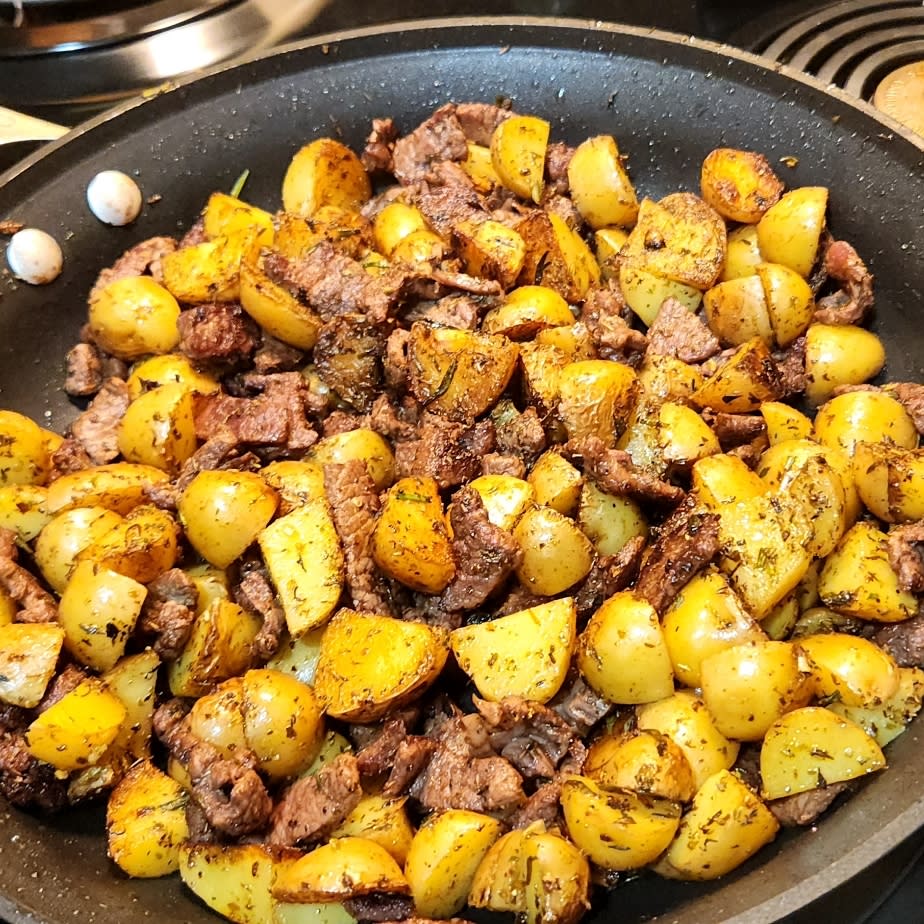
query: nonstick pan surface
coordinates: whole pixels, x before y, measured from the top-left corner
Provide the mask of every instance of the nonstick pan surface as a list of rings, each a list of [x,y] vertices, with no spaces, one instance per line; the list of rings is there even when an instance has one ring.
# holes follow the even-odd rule
[[[244,168],[251,170],[245,198],[271,209],[277,208],[282,177],[291,156],[305,140],[333,133],[355,147],[361,145],[373,117],[391,115],[402,130],[410,129],[444,101],[512,99],[515,108],[551,119],[553,138],[573,143],[598,132],[616,135],[640,194],[656,197],[681,189],[698,190],[700,164],[708,150],[723,145],[763,151],[789,186],[816,184],[831,188],[830,225],[866,258],[877,278],[876,327],[890,356],[885,378],[924,380],[924,149],[921,142],[844,95],[740,51],[660,32],[574,21],[506,18],[480,21],[446,20],[326,36],[181,84],[93,120],[0,178],[0,216],[43,228],[59,239],[65,254],[65,273],[49,287],[33,288],[0,276],[0,405],[23,411],[54,428],[64,428],[77,410],[61,391],[63,357],[85,317],[86,295],[98,271],[129,246],[151,235],[182,233],[214,189],[228,190]],[[889,748],[890,768],[822,820],[817,829],[784,836],[737,872],[715,884],[678,884],[644,877],[610,894],[587,921],[765,924],[781,918],[846,881],[924,824],[924,726],[917,722]],[[214,922],[217,918],[183,890],[177,879],[129,882],[106,860],[100,810],[83,809],[50,821],[13,810],[0,811],[0,915],[11,922],[122,924],[145,921]],[[134,174],[149,201],[136,223],[120,230],[103,226],[89,214],[83,194],[96,172],[112,167]]]

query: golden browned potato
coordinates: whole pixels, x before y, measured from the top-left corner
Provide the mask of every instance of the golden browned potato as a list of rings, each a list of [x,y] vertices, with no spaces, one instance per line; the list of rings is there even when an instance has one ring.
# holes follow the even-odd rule
[[[821,187],[801,187],[789,191],[764,213],[757,224],[757,241],[764,260],[788,266],[804,278],[808,278],[817,258],[822,233],[824,229],[828,198],[828,189]]]
[[[888,523],[903,523],[914,522],[924,518],[924,453],[919,449],[910,450],[896,448],[885,442],[874,443],[858,442],[855,447],[854,466],[856,485],[860,498],[868,509],[878,518]]]
[[[478,221],[462,221],[453,226],[452,235],[455,246],[465,265],[466,272],[471,275],[497,280],[506,291],[514,285],[522,269],[526,251],[525,242],[518,232],[507,225],[492,219]]]
[[[704,659],[701,666],[701,684],[703,700],[715,719],[716,727],[727,737],[743,741],[760,741],[769,727],[785,712],[807,705],[812,697],[813,687],[800,664],[799,649],[785,641],[758,640],[728,647]]]
[[[65,636],[62,626],[51,623],[12,623],[0,626],[0,698],[3,702],[29,709],[38,705],[45,693],[47,686],[54,674]]]
[[[456,571],[447,522],[437,484],[432,477],[413,476],[401,479],[393,485],[385,497],[373,534],[372,556],[379,568],[387,575],[416,590],[433,594],[441,592],[451,581]]]
[[[701,188],[703,199],[721,215],[732,222],[757,223],[767,210],[778,201],[783,192],[784,186],[764,156],[758,153],[730,148],[720,148],[712,151],[704,160],[701,172]]]
[[[593,545],[573,520],[551,508],[537,505],[525,511],[519,519],[512,533],[522,551],[522,559],[515,572],[525,587],[543,596],[553,596],[575,585],[587,575],[593,563]]]
[[[371,182],[358,156],[344,144],[331,138],[319,138],[302,147],[294,156],[284,177],[282,189],[282,201],[284,210],[310,219],[321,207],[330,205],[349,210],[357,211],[371,196]]]
[[[378,491],[382,491],[391,486],[395,479],[395,465],[394,454],[388,442],[379,434],[373,430],[365,427],[355,429],[323,438],[310,450],[307,459],[318,463],[322,466],[329,463],[340,464],[355,460],[363,462]]]
[[[620,261],[618,276],[620,289],[627,304],[638,317],[649,327],[653,323],[665,299],[673,298],[692,311],[696,311],[703,299],[703,293],[701,289],[651,271],[632,262]]]
[[[51,521],[52,516],[47,509],[47,489],[41,486],[28,484],[0,484],[0,528],[12,531],[20,543],[31,543]]]
[[[749,787],[728,770],[720,770],[703,782],[695,797],[691,808],[683,817],[677,835],[664,855],[653,869],[666,878],[689,880],[710,880],[718,878],[736,868],[774,838],[780,825],[770,810]]]
[[[723,769],[728,769],[735,763],[741,745],[736,741],[726,738],[717,728],[714,719],[703,701],[694,691],[682,689],[659,701],[636,706],[636,724],[639,729],[657,731],[673,740],[683,751],[692,770],[697,789],[713,774]]]
[[[747,224],[729,231],[727,238],[727,247],[725,264],[719,280],[724,281],[743,276],[749,276],[755,274],[756,266],[764,260],[757,242],[757,232],[756,225]]]
[[[576,632],[576,614],[573,598],[565,597],[485,622],[459,627],[450,633],[451,649],[462,670],[469,676],[484,699],[497,702],[511,695],[541,703],[549,701],[560,688],[566,677],[574,648]]]
[[[501,474],[482,475],[470,482],[469,486],[479,494],[490,522],[496,526],[509,531],[513,529],[520,518],[526,510],[533,506],[537,499],[536,492],[532,484],[514,476]]]
[[[835,325],[813,324],[806,330],[806,343],[805,364],[807,379],[805,392],[811,404],[820,405],[831,397],[839,386],[863,384],[876,376],[885,364],[885,349],[879,337],[872,332],[854,325]]]
[[[384,847],[400,866],[404,868],[415,833],[405,806],[408,797],[387,797],[376,793],[364,794],[357,805],[331,835],[332,839],[352,836],[366,838]]]
[[[765,634],[750,615],[724,575],[716,570],[708,569],[694,576],[670,605],[663,616],[663,632],[674,673],[681,683],[692,688],[700,687],[702,663],[710,656],[729,647],[752,641],[764,641]]]
[[[273,336],[285,343],[302,350],[309,350],[315,345],[322,322],[318,316],[283,287],[269,278],[264,270],[258,248],[253,248],[242,256],[239,273],[239,287],[240,303],[245,312]]]
[[[343,589],[345,569],[344,555],[326,497],[307,498],[298,508],[277,519],[258,534],[257,540],[284,613],[290,634],[296,637],[324,623],[335,610]]]
[[[657,731],[645,729],[627,733],[611,733],[602,735],[591,745],[582,771],[606,790],[623,789],[644,793],[674,802],[686,803],[692,800],[696,790],[692,769],[683,750],[669,737]]]
[[[761,747],[760,764],[763,796],[771,800],[818,788],[826,784],[855,779],[885,768],[886,761],[879,745],[857,724],[824,708],[809,706],[789,712],[776,721],[767,732]]]
[[[550,507],[565,515],[570,515],[574,513],[581,498],[584,479],[580,471],[563,457],[559,452],[550,449],[538,459],[530,471],[527,481],[534,488],[536,503]]]
[[[592,862],[604,869],[615,870],[637,869],[655,861],[671,842],[680,824],[681,804],[628,790],[605,789],[589,777],[569,776],[563,782],[561,804],[570,838]]]
[[[918,433],[909,414],[899,401],[885,392],[867,391],[853,391],[837,395],[824,403],[815,416],[814,427],[814,438],[824,445],[840,448],[849,456],[853,456],[856,444],[860,441],[872,443],[885,442],[904,449],[915,449],[918,444]]]
[[[220,236],[213,239],[185,247],[166,255],[162,261],[163,285],[180,303],[199,304],[215,302],[238,302],[240,297],[240,267],[245,256],[253,250],[261,232],[257,227]]]
[[[755,275],[737,277],[717,284],[705,292],[703,299],[705,318],[710,328],[725,345],[737,346],[755,337],[772,346],[774,339],[770,316],[763,286],[760,277]]]
[[[73,771],[97,763],[119,732],[126,718],[126,708],[99,678],[89,677],[43,712],[30,724],[25,734],[26,745],[31,755],[61,771]]]
[[[168,474],[160,469],[147,465],[127,463],[116,463],[93,467],[62,475],[49,486],[46,502],[47,511],[54,514],[78,507],[98,506],[120,514],[126,514],[140,504],[148,502],[144,488],[170,480]]]
[[[479,192],[486,193],[503,184],[494,167],[491,149],[483,145],[467,142],[467,155],[465,160],[461,162],[461,166],[469,176]]]
[[[516,367],[518,347],[506,337],[451,328],[432,327],[423,323],[415,323],[411,328],[408,355],[411,393],[426,407],[454,420],[467,421],[474,419],[494,404],[509,382]]]
[[[526,244],[526,253],[519,281],[520,285],[542,285],[556,290],[568,303],[576,303],[583,299],[591,285],[599,283],[600,269],[592,252],[581,236],[556,214],[534,210],[516,224],[516,229]]]
[[[390,257],[399,243],[411,233],[428,228],[421,209],[396,199],[385,206],[375,217],[373,224],[373,236],[376,247],[385,257]]]
[[[332,618],[323,635],[315,679],[315,690],[328,716],[352,722],[372,722],[418,698],[438,677],[448,655],[448,649],[441,634],[426,624],[410,622],[391,617],[368,614],[342,609]]]
[[[674,688],[674,678],[667,646],[656,612],[651,604],[629,591],[621,591],[608,598],[593,615],[577,641],[576,663],[583,677],[596,692],[613,703],[630,704],[654,702],[670,695]]]
[[[917,611],[917,601],[913,594],[899,587],[898,578],[889,561],[886,535],[870,521],[862,521],[855,524],[843,537],[837,547],[826,559],[818,579],[818,591],[823,604],[836,612],[862,619],[880,622],[899,622],[909,618]]]
[[[544,187],[543,180],[546,151],[551,126],[546,120],[532,116],[515,115],[499,123],[493,132],[490,143],[491,163],[502,185],[524,199],[531,199],[537,203],[541,202]]]
[[[602,135],[585,140],[575,149],[567,170],[572,201],[581,215],[591,228],[598,229],[612,225],[629,228],[635,223],[639,208],[636,193],[626,171],[616,141],[612,136]]]
[[[177,300],[167,286],[159,284],[149,276],[138,276],[119,279],[109,284],[91,301],[88,319],[94,340],[108,352],[124,360],[131,361],[151,353],[169,353],[179,342],[178,322],[180,310]]]
[[[187,795],[181,785],[148,761],[141,761],[133,766],[112,792],[108,801],[106,822],[109,856],[127,875],[138,878],[156,878],[175,872],[179,867],[180,847],[189,836],[186,814]]]
[[[478,867],[490,847],[502,833],[502,825],[494,817],[460,808],[429,815],[415,834],[409,848],[404,869],[417,912],[422,915],[434,918],[448,918],[454,916],[464,908]]]
[[[722,367],[703,384],[692,396],[693,403],[698,406],[731,413],[745,413],[758,410],[764,401],[777,400],[783,395],[783,389],[779,371],[772,358],[766,343],[761,338],[754,338],[742,344]]]
[[[486,333],[500,334],[514,340],[528,340],[544,329],[574,325],[574,316],[568,304],[559,293],[546,286],[524,285],[512,290],[498,307],[491,309],[485,317],[482,328]]]
[[[478,867],[469,896],[469,903],[472,907],[523,914],[526,924],[574,924],[587,910],[589,895],[590,869],[586,856],[573,844],[558,834],[545,831],[543,823],[538,821],[527,829],[511,831],[493,844]]]
[[[129,398],[133,401],[144,393],[161,385],[179,383],[189,390],[201,394],[212,394],[221,389],[218,381],[212,376],[197,369],[188,358],[179,353],[167,353],[152,356],[133,365],[126,381],[128,388]]]
[[[609,360],[586,360],[567,364],[561,370],[558,381],[559,399],[558,410],[570,439],[577,440],[591,436],[600,438],[607,446],[614,446],[618,435],[625,427],[639,390],[637,378],[632,368],[625,364]]]
[[[210,239],[220,236],[246,231],[255,228],[260,232],[258,240],[261,245],[268,246],[272,243],[274,227],[272,215],[264,210],[245,202],[239,198],[222,192],[212,192],[202,213],[204,233]]]
[[[178,515],[189,541],[202,557],[217,567],[225,568],[255,541],[273,517],[278,504],[276,492],[256,473],[230,470],[206,470],[198,473],[185,489],[178,502]]]
[[[129,513],[109,530],[93,540],[76,555],[77,562],[91,562],[97,566],[115,571],[143,584],[148,583],[175,565],[179,556],[179,527],[171,514],[152,505],[141,505]]]
[[[694,464],[692,471],[692,482],[693,492],[699,504],[711,510],[716,511],[723,506],[756,497],[768,491],[769,485],[764,481],[738,457],[724,453],[705,457]]]
[[[30,419],[14,411],[0,410],[0,486],[12,484],[43,484],[47,478],[50,466],[49,454],[41,428]]]
[[[840,632],[831,632],[799,637],[797,644],[798,650],[806,660],[817,699],[824,701],[836,699],[848,706],[877,707],[895,695],[899,686],[899,668],[891,656],[872,641]]]
[[[882,747],[886,745],[904,732],[908,724],[920,711],[924,694],[924,672],[919,667],[899,668],[899,687],[892,696],[877,706],[854,706],[838,702],[829,703],[828,709],[856,723]]]
[[[253,642],[261,626],[261,620],[230,600],[220,597],[211,600],[197,616],[190,636],[179,658],[168,665],[167,678],[171,692],[176,696],[197,697],[209,692],[219,683],[242,673],[250,667],[253,657]]]
[[[726,228],[722,217],[699,197],[691,193],[674,193],[657,202],[646,198],[641,202],[637,222],[621,252],[624,261],[638,268],[701,290],[706,290],[718,280],[725,260],[726,242]]]
[[[92,560],[84,560],[76,566],[61,596],[58,617],[65,634],[65,646],[78,661],[101,672],[112,668],[124,652],[147,594],[146,588],[136,580],[112,570]]]
[[[265,846],[254,844],[231,844],[193,843],[188,841],[179,847],[179,873],[184,884],[209,907],[237,924],[263,924],[273,920],[275,903],[271,891],[276,871],[276,859]]]

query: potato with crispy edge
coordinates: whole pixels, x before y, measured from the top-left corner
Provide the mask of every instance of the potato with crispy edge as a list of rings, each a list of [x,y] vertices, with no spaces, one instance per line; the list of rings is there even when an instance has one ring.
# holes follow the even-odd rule
[[[378,844],[387,850],[400,866],[404,868],[415,833],[406,807],[407,796],[387,797],[377,793],[364,794],[357,805],[331,834],[331,838],[337,838],[354,836],[365,838]]]
[[[548,702],[561,687],[567,674],[576,638],[576,614],[573,598],[565,597],[485,622],[460,627],[450,632],[450,644],[454,655],[463,671],[471,678],[482,697],[491,701],[499,701],[511,695],[541,703]]]
[[[119,573],[91,560],[78,563],[61,596],[58,619],[65,633],[65,645],[76,660],[99,671],[111,669],[122,655],[135,626],[147,593],[147,588],[133,578]]]
[[[856,779],[884,768],[886,760],[878,744],[857,724],[822,707],[809,706],[786,713],[768,729],[761,746],[760,765],[763,797],[771,800],[818,788],[826,784]]]
[[[612,136],[602,135],[587,139],[577,146],[569,163],[567,172],[572,201],[580,214],[591,228],[598,229],[612,225],[629,228],[635,223],[639,209],[638,201],[634,187],[626,171],[616,141]]]
[[[448,655],[448,649],[441,634],[426,624],[408,622],[395,618],[340,609],[329,622],[321,639],[321,646],[315,678],[315,692],[328,715],[346,721],[362,723],[373,722],[418,698],[439,676]]]
[[[550,130],[550,123],[538,117],[525,115],[514,115],[499,124],[493,131],[490,141],[490,149],[492,165],[502,185],[524,199],[531,199],[537,204],[541,201],[544,187],[543,180],[546,152]]]
[[[146,465],[121,462],[97,466],[62,475],[49,486],[46,504],[48,511],[53,514],[78,507],[99,506],[120,514],[126,514],[140,504],[147,502],[145,488],[168,481],[170,477],[163,470]]]
[[[502,824],[491,816],[463,809],[452,809],[426,817],[410,844],[404,869],[410,885],[416,911],[422,916],[434,918],[450,918],[464,908],[478,867],[488,850],[501,834]]]
[[[608,360],[586,360],[567,364],[562,368],[559,378],[559,399],[558,410],[567,431],[569,439],[576,440],[591,436],[600,438],[607,446],[613,447],[618,436],[625,428],[639,391],[637,376],[632,368],[622,363]]]
[[[502,303],[488,312],[483,321],[482,330],[487,333],[502,335],[516,341],[530,339],[541,331],[574,324],[574,316],[567,302],[559,293],[545,286],[522,285],[509,292]]]
[[[427,476],[414,476],[400,479],[386,494],[372,536],[372,557],[376,564],[385,574],[418,591],[433,594],[441,592],[449,583],[455,574],[456,567],[448,531],[448,526],[436,480]]]
[[[600,268],[593,253],[580,235],[575,231],[558,215],[534,209],[517,223],[515,228],[524,241],[526,248],[522,271],[518,280],[519,285],[542,285],[554,290],[571,304],[583,300],[591,286],[600,283]]]
[[[869,443],[861,441],[855,445],[853,472],[856,478],[856,488],[863,503],[876,517],[888,523],[912,523],[924,518],[924,452],[920,449],[904,449],[895,447],[885,442]]]
[[[272,895],[278,900],[292,902],[336,902],[373,893],[410,895],[410,886],[400,867],[384,847],[366,838],[351,836],[334,839],[291,862],[279,866],[272,888]]]
[[[454,248],[463,261],[467,273],[474,276],[497,280],[503,289],[510,289],[515,283],[522,269],[526,251],[526,244],[516,230],[496,220],[488,219],[476,221],[466,220],[453,225],[452,233]]]
[[[736,868],[775,838],[780,824],[770,810],[748,786],[727,770],[720,770],[702,783],[688,812],[684,815],[675,838],[660,861],[654,867],[655,871],[667,878],[689,880],[710,880],[718,878]]]
[[[219,236],[213,239],[181,248],[165,256],[162,261],[163,286],[177,301],[189,304],[203,304],[215,302],[240,302],[240,269],[243,259],[254,247],[261,232],[255,227],[250,229]],[[169,348],[175,346],[176,340]],[[163,349],[156,352],[167,352]]]
[[[355,211],[370,198],[372,190],[370,180],[358,156],[344,144],[331,138],[319,138],[302,147],[293,157],[287,169],[282,186],[282,203],[285,212],[310,218],[322,207],[328,205]]]
[[[494,404],[508,384],[515,370],[518,351],[517,345],[503,336],[455,329],[435,327],[419,322],[412,325],[408,347],[408,359],[411,393],[426,407],[453,420],[471,421]]]
[[[110,794],[107,806],[106,822],[108,855],[127,875],[138,878],[154,878],[167,875],[179,869],[180,848],[190,835],[185,813],[188,796],[182,786],[148,761],[142,761],[133,766]]]
[[[709,205],[693,193],[672,193],[657,202],[646,198],[640,204],[637,222],[621,252],[622,259],[632,266],[701,290],[709,289],[718,279],[724,263],[727,237],[725,224],[721,216]]]
[[[753,152],[729,148],[719,148],[710,152],[704,160],[701,170],[701,190],[703,199],[723,217],[733,222],[754,223],[760,220],[769,208],[777,202],[783,193],[784,185],[775,173],[764,155]]]
[[[721,368],[704,382],[691,397],[692,403],[700,408],[709,408],[718,412],[745,413],[758,410],[765,401],[777,400],[782,397],[784,390],[780,373],[765,342],[759,338],[752,338],[741,345]]]
[[[672,841],[681,821],[681,804],[628,790],[605,789],[589,777],[567,776],[562,784],[561,805],[570,838],[592,862],[605,869],[622,871],[641,868],[656,860]]]
[[[40,702],[55,671],[65,636],[64,630],[58,625],[51,623],[14,623],[0,626],[0,701],[25,708],[33,708]]]

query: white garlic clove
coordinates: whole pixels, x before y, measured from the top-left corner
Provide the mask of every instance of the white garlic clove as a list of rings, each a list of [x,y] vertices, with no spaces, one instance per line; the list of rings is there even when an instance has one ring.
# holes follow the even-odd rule
[[[50,283],[60,275],[63,267],[63,256],[60,246],[52,236],[42,230],[34,228],[24,228],[12,236],[6,251],[6,258],[10,269],[16,277],[28,283],[37,285]]]
[[[119,170],[107,170],[99,173],[89,183],[87,189],[87,202],[92,213],[102,222],[116,226],[124,226],[135,220],[140,213],[142,206],[142,196],[141,191],[133,179]]]

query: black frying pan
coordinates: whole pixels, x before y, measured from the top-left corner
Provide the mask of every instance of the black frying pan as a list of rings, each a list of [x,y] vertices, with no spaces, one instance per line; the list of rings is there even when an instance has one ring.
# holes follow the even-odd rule
[[[721,144],[763,151],[775,165],[791,156],[796,164],[777,167],[789,185],[820,184],[832,188],[831,224],[869,261],[878,281],[876,326],[887,341],[890,379],[924,378],[924,143],[840,94],[741,52],[663,33],[569,21],[499,19],[479,22],[444,21],[370,30],[315,40],[181,85],[92,121],[0,178],[0,215],[46,229],[62,243],[66,260],[64,275],[50,287],[33,288],[0,278],[0,404],[24,411],[55,427],[64,427],[75,411],[60,391],[63,352],[73,343],[85,312],[85,297],[97,271],[137,240],[185,228],[213,189],[229,189],[244,167],[251,170],[245,197],[274,209],[287,160],[304,140],[334,132],[353,145],[361,144],[373,116],[391,115],[407,130],[444,101],[511,97],[517,109],[551,118],[554,138],[575,142],[602,131],[617,136],[640,193],[657,197],[682,188],[698,190],[699,165],[707,151]],[[679,924],[768,924],[801,907],[860,872],[924,823],[924,727],[919,721],[889,748],[890,769],[821,821],[818,831],[782,837],[746,866],[717,884],[691,885],[644,879],[616,892],[587,921],[667,921]],[[0,914],[14,922],[122,924],[139,921],[213,922],[217,919],[182,890],[178,881],[127,881],[105,859],[99,812],[85,810],[51,822],[8,811],[0,829]],[[163,196],[128,229],[107,229],[89,215],[83,195],[90,177],[105,167],[134,172],[146,196]]]

